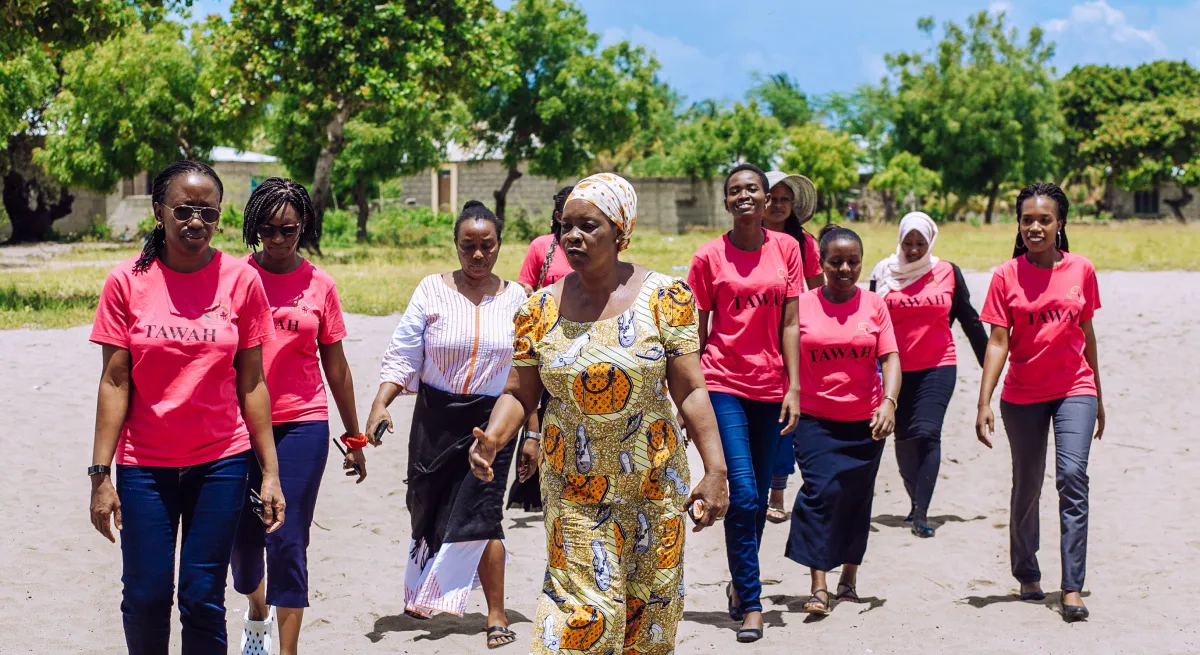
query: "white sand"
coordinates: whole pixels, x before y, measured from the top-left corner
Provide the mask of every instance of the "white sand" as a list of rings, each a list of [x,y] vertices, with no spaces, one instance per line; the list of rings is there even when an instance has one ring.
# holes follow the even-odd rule
[[[1109,420],[1107,437],[1091,451],[1091,531],[1086,600],[1094,616],[1087,624],[1065,625],[1056,612],[1057,593],[1044,604],[1012,602],[1016,585],[1008,571],[1007,533],[1010,466],[1006,438],[998,433],[994,452],[985,450],[972,436],[979,370],[960,334],[960,379],[944,429],[944,465],[931,514],[941,527],[935,540],[919,541],[899,525],[908,505],[889,446],[882,465],[873,514],[876,520],[858,590],[870,604],[837,606],[831,617],[815,622],[798,612],[809,589],[805,571],[782,556],[787,526],[768,525],[763,552],[767,632],[754,646],[738,645],[724,611],[725,555],[720,528],[690,537],[687,554],[688,598],[676,652],[806,653],[1200,653],[1200,624],[1195,611],[1200,585],[1200,529],[1195,516],[1200,463],[1191,452],[1200,415],[1195,378],[1200,361],[1195,330],[1200,318],[1200,273],[1105,273],[1099,277],[1105,307],[1096,318]],[[0,440],[8,467],[0,482],[4,518],[0,528],[0,653],[124,653],[120,603],[121,553],[93,530],[87,516],[89,485],[84,473],[91,452],[99,348],[87,343],[87,327],[61,331],[0,333],[5,368],[0,390],[11,411]],[[310,550],[312,599],[301,646],[309,653],[464,653],[484,651],[482,594],[476,591],[467,618],[441,617],[423,623],[401,616],[403,571],[409,519],[404,506],[405,448],[411,400],[400,400],[393,413],[403,423],[384,448],[369,452],[369,479],[359,487],[341,478],[337,458],[330,458]],[[498,653],[526,652],[545,559],[540,515],[510,513],[504,522],[512,555],[507,581],[508,612],[520,641]],[[361,417],[373,396],[380,357],[396,318],[351,316],[347,350],[357,378]],[[1042,567],[1046,590],[1056,590],[1059,573],[1057,506],[1050,463],[1042,504]],[[229,589],[229,626],[235,649],[246,602]],[[968,276],[978,307],[987,285],[986,273]],[[693,472],[702,470],[693,452]]]

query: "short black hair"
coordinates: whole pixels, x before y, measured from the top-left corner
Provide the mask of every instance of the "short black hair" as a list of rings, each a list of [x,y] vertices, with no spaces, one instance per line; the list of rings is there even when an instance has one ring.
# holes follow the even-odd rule
[[[502,238],[502,233],[504,221],[498,217],[480,201],[476,200],[469,200],[464,204],[463,209],[459,216],[454,223],[454,237],[456,241],[459,235],[460,225],[469,220],[485,220],[491,222],[495,227],[498,239]]]
[[[1058,220],[1062,225],[1055,239],[1055,245],[1060,251],[1069,252],[1069,245],[1066,230],[1066,225],[1070,202],[1066,195],[1058,185],[1046,181],[1029,185],[1022,189],[1017,198],[1015,211],[1018,222],[1018,228],[1013,255],[1013,259],[1023,255],[1029,251],[1021,237],[1019,225],[1024,202],[1032,197],[1039,196],[1049,197],[1056,202]]]
[[[298,246],[303,247],[318,243],[318,236],[315,209],[305,187],[289,179],[276,177],[266,179],[255,188],[246,205],[244,216],[243,239],[246,245],[255,250],[260,243],[258,229],[272,221],[285,205],[291,206],[298,215],[302,226]]]
[[[764,171],[755,165],[747,163],[743,163],[733,168],[727,175],[724,181],[723,190],[724,195],[728,193],[728,182],[735,174],[745,171],[752,171],[758,176],[764,193],[769,193],[770,187],[767,177]]]
[[[196,173],[210,177],[216,186],[219,196],[219,200],[223,200],[223,185],[217,173],[208,165],[194,160],[183,159],[173,162],[162,169],[153,181],[151,198],[154,203],[163,204],[170,184],[177,176],[185,174]],[[134,266],[134,272],[145,272],[159,256],[165,246],[165,230],[155,228],[147,237],[143,250]]]
[[[828,248],[833,242],[841,240],[849,240],[855,242],[860,249],[860,254],[864,252],[863,243],[858,234],[852,230],[835,224],[829,224],[822,228],[819,234],[819,251],[822,262],[826,259]]]

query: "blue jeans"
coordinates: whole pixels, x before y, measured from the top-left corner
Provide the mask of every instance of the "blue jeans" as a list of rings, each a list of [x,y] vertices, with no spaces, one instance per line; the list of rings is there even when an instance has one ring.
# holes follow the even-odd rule
[[[774,461],[781,437],[779,418],[781,403],[756,401],[720,392],[710,392],[710,398],[715,413],[727,467],[730,492],[730,504],[724,522],[727,557],[733,586],[737,593],[743,612],[761,611],[761,584],[758,552],[765,525],[769,491]]]
[[[252,594],[267,576],[265,598],[267,605],[288,608],[304,608],[309,606],[307,553],[311,525],[321,481],[326,465],[330,442],[329,422],[325,421],[283,423],[273,427],[278,459],[281,489],[287,504],[285,523],[273,533],[265,534],[266,527],[254,513],[247,497],[238,529],[231,561],[234,589],[244,595]],[[261,486],[262,476],[259,467],[252,467],[249,475],[250,487],[257,489]]]
[[[120,533],[123,564],[123,598],[121,607],[128,651],[131,655],[164,655],[168,654],[175,575],[176,541],[182,524],[179,558],[179,608],[182,622],[182,655],[226,654],[227,640],[224,599],[231,551],[245,495],[252,454],[248,452],[191,467],[116,466],[117,487],[124,525]]]

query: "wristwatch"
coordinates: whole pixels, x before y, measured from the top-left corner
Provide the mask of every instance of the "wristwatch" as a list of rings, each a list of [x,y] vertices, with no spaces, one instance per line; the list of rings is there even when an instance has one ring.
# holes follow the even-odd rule
[[[107,465],[92,465],[87,468],[87,473],[89,477],[97,475],[111,475],[111,467]]]

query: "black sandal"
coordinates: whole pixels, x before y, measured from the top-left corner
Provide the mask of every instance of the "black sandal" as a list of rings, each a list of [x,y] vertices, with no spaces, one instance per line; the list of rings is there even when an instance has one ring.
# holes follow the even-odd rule
[[[727,587],[726,591],[728,614],[731,620],[736,621],[742,621],[744,618],[744,613],[739,606],[734,606],[732,583],[730,583]]]
[[[858,595],[854,586],[840,582],[837,587],[838,592],[834,600],[856,603],[860,603],[862,602]],[[845,591],[842,591],[844,587]]]
[[[498,626],[492,626],[487,629],[487,649],[494,649],[514,643],[516,640],[516,634],[508,628],[496,625]]]
[[[736,640],[740,643],[752,643],[761,639],[763,635],[763,629],[740,628],[736,634]]]
[[[803,606],[802,611],[808,614],[822,616],[826,616],[831,613],[830,600],[830,594],[827,589],[819,589],[813,592]],[[818,594],[825,593],[826,598],[822,599]]]

